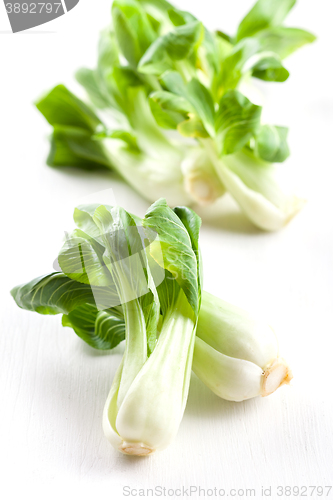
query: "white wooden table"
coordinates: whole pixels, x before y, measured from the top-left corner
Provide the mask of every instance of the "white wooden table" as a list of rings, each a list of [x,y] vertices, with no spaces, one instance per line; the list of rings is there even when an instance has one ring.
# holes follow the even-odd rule
[[[281,233],[267,234],[255,230],[227,197],[219,206],[200,212],[204,220],[201,241],[205,270],[205,289],[229,301],[265,316],[274,324],[280,338],[281,352],[291,363],[294,373],[294,382],[266,398],[236,404],[219,400],[193,375],[186,412],[176,441],[165,451],[145,459],[128,458],[113,450],[104,437],[101,426],[102,409],[122,351],[120,346],[111,354],[97,352],[85,345],[70,329],[61,327],[60,316],[46,317],[19,310],[9,295],[9,288],[50,271],[64,232],[69,227],[73,207],[83,196],[112,187],[119,204],[141,215],[149,205],[125,185],[108,174],[93,174],[70,170],[54,170],[45,166],[48,127],[31,103],[43,91],[62,81],[77,89],[72,79],[73,71],[82,65],[93,65],[98,32],[105,24],[109,14],[109,1],[103,0],[97,13],[91,11],[92,2],[82,0],[72,12],[33,33],[10,35],[4,7],[0,4],[0,44],[2,69],[0,82],[1,192],[1,305],[2,311],[0,345],[1,394],[0,429],[0,495],[5,499],[80,498],[121,498],[131,490],[159,487],[172,490],[193,487],[225,489],[226,497],[234,487],[239,498],[261,498],[263,488],[272,487],[271,498],[279,498],[277,486],[333,485],[333,404],[332,399],[333,297],[332,146],[333,142],[332,47],[331,27],[333,8],[330,0],[301,0],[288,19],[288,25],[307,28],[321,37],[317,43],[298,52],[286,62],[292,76],[287,83],[260,85],[266,101],[265,116],[273,123],[290,126],[291,156],[284,168],[295,178],[299,191],[310,200],[301,214]],[[178,0],[179,8],[190,9],[212,27],[231,31],[252,1]],[[192,490],[192,498],[199,498],[199,493]]]

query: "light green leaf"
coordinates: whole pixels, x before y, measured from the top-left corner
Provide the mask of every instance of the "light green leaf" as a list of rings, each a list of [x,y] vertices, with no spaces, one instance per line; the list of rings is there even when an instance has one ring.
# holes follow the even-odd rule
[[[124,144],[129,152],[134,153],[140,153],[140,149],[138,145],[137,138],[134,134],[128,131],[124,130],[108,130],[103,127],[103,131],[102,128],[94,137],[101,139],[114,139],[121,140]]]
[[[108,100],[103,94],[101,90],[99,81],[98,76],[95,71],[87,68],[81,68],[76,72],[75,77],[79,84],[83,86],[87,93],[92,104],[97,108],[102,109],[106,108],[109,104]]]
[[[119,63],[119,53],[115,35],[110,29],[106,29],[101,32],[99,40],[98,47],[98,63],[97,70],[100,76],[104,77],[110,72],[111,68]]]
[[[316,37],[309,32],[301,29],[278,26],[276,27],[271,27],[265,30],[259,32],[256,36],[260,43],[262,50],[275,52],[282,60],[304,45],[315,41]]]
[[[171,92],[187,100],[193,108],[194,113],[198,116],[207,132],[214,138],[215,132],[214,123],[215,117],[214,103],[212,96],[208,89],[194,77],[186,86],[180,74],[174,71],[169,71],[162,75],[161,80],[162,85]],[[184,135],[190,132],[196,128],[192,126],[199,123],[198,119],[194,115],[195,121],[192,123],[181,124],[181,129],[183,129]]]
[[[258,40],[253,38],[247,38],[249,39],[242,40],[231,49],[226,51],[226,56],[221,63],[221,73],[218,82],[218,87],[222,88],[223,92],[229,89],[235,89],[244,73],[244,66],[249,59],[260,51],[260,44]]]
[[[221,99],[216,122],[217,138],[219,146],[219,152],[222,154],[231,154],[242,149],[251,138],[256,135],[260,127],[261,107],[254,105],[243,95],[239,92],[234,90],[229,90]]]
[[[156,39],[148,49],[140,61],[138,67],[140,72],[158,75],[169,69],[173,69],[173,62],[183,60],[193,53],[202,40],[203,36],[203,27],[201,23],[197,21],[192,23],[177,27],[172,31]]]
[[[103,256],[105,248],[101,245],[96,240],[80,229],[76,229],[67,235],[66,241],[58,256],[58,263],[63,273],[73,280],[96,286],[113,286],[113,282],[111,276],[104,263]]]
[[[100,206],[94,211],[93,220],[98,227],[104,244],[105,250],[103,257],[105,264],[110,272],[119,295],[121,304],[136,300],[139,300],[143,312],[145,316],[148,348],[152,350],[155,344],[159,305],[154,282],[146,254],[146,246],[150,244],[141,226],[132,218],[130,214],[120,207],[107,208],[104,206]],[[157,237],[151,233],[150,238]]]
[[[262,125],[256,138],[255,147],[255,154],[267,162],[283,162],[289,155],[289,148],[287,142],[288,128],[268,125]]]
[[[258,0],[254,6],[243,19],[239,25],[236,37],[237,42],[238,41],[246,37],[252,36],[258,32],[267,28],[280,25],[296,2],[296,0]]]
[[[167,90],[172,93],[187,99],[187,93],[186,86],[182,77],[177,71],[170,71],[165,72],[160,78],[161,85]]]
[[[196,113],[202,121],[205,128],[211,137],[214,137],[215,133],[214,124],[215,120],[215,116],[214,103],[211,94],[207,88],[200,82],[197,79],[193,78],[187,86],[187,91],[188,99],[194,108]]]
[[[153,42],[156,36],[154,31],[144,10],[138,2],[134,0],[115,0],[112,5],[112,15],[114,28],[118,44],[123,55],[132,66],[136,67],[142,56]]]
[[[176,129],[178,124],[186,119],[188,115],[193,109],[187,100],[170,92],[162,91],[157,91],[149,96],[149,102],[152,113],[158,125],[163,128],[172,129]]]
[[[222,62],[222,67],[219,85],[223,91],[236,88],[243,76],[248,73],[252,73],[254,77],[270,81],[284,81],[288,78],[289,73],[283,66],[279,55],[273,52],[262,51],[260,40],[256,38],[247,38],[237,43]]]
[[[197,116],[193,115],[186,120],[178,124],[177,129],[179,133],[185,137],[201,138],[205,138],[210,137],[202,122]]]

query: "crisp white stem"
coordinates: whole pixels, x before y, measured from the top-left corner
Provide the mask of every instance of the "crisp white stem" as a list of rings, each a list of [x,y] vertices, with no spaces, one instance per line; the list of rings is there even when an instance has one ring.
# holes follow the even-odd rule
[[[216,172],[205,149],[198,147],[188,152],[188,154],[181,164],[181,169],[184,176],[184,185],[186,190],[196,202],[202,205],[207,205],[213,203],[218,198],[224,194],[225,189],[216,173]]]
[[[200,338],[213,348],[227,356],[245,360],[254,363],[263,369],[273,359],[278,356],[278,344],[276,336],[273,330],[268,324],[261,320],[256,318],[246,311],[206,292],[203,292],[200,312],[198,321],[197,334]]]
[[[278,182],[276,172],[275,166],[253,157],[250,153],[248,154],[242,151],[234,154],[218,157],[213,143],[209,140],[202,141],[208,153],[218,175],[222,183],[242,209],[244,213],[254,224],[262,229],[269,231],[279,230],[289,222],[301,209],[304,205],[305,201],[292,194],[287,193]]]
[[[192,369],[200,379],[215,393],[223,399],[235,401],[241,401],[261,395],[266,396],[278,389],[281,385],[289,383],[292,378],[292,374],[285,360],[279,357],[277,340],[272,329],[262,321],[257,320],[243,310],[205,292],[202,296],[202,303],[198,322]]]
[[[123,360],[123,366],[117,401],[118,408],[120,407],[133,381],[143,366],[147,359],[147,341],[145,319],[138,299],[122,305],[123,307],[126,329],[126,345]]]
[[[165,317],[156,347],[134,380],[126,394],[116,416],[111,408],[115,398],[114,393],[109,396],[104,413],[106,421],[103,429],[107,429],[106,435],[117,448],[124,453],[130,454],[147,455],[158,449],[163,449],[170,443],[176,434],[182,418],[188,392],[191,365],[192,361],[195,332],[194,315],[182,290],[176,304]],[[111,426],[119,438],[115,439],[110,430]]]

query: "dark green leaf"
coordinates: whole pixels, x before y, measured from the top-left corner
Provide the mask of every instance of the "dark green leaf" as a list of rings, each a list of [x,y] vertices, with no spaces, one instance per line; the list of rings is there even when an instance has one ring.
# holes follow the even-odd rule
[[[81,128],[55,125],[51,138],[51,147],[47,162],[49,166],[57,167],[70,166],[90,170],[112,168],[111,164],[100,141],[92,139],[91,132]]]
[[[289,76],[288,69],[284,68],[279,57],[273,53],[261,53],[258,60],[252,67],[252,75],[257,78],[267,81],[283,82],[286,81]]]
[[[98,312],[97,308],[89,304],[83,304],[72,311],[67,315],[63,315],[62,320],[63,326],[71,327],[79,337],[92,347],[98,349],[103,350],[112,349],[125,339],[125,323],[122,314],[119,314],[113,309]]]
[[[199,216],[191,209],[187,207],[182,206],[178,206],[173,209],[176,214],[182,222],[186,229],[190,237],[191,241],[192,247],[196,255],[197,261],[198,276],[198,280],[199,288],[198,286],[199,296],[199,305],[201,300],[202,278],[201,259],[199,245],[199,235],[201,224],[201,220]]]
[[[151,243],[149,248],[151,256],[156,260],[159,265],[170,272],[179,285],[183,290],[192,309],[197,315],[200,305],[198,267],[196,254],[192,246],[191,238],[187,230],[182,222],[176,214],[168,206],[165,200],[161,199],[154,203],[148,210],[143,221],[144,227],[152,230],[158,234],[158,241]],[[162,252],[158,251],[162,248]]]
[[[221,38],[226,41],[230,43],[232,43],[232,37],[231,37],[225,33],[219,30],[217,30],[216,33],[219,38]]]
[[[41,314],[50,314],[52,315],[61,313],[65,314],[69,314],[72,310],[81,305],[87,303],[95,305],[95,301],[91,286],[76,282],[61,273],[53,273],[35,279],[28,283],[18,286],[11,290],[11,294],[18,306],[24,309],[37,312]]]

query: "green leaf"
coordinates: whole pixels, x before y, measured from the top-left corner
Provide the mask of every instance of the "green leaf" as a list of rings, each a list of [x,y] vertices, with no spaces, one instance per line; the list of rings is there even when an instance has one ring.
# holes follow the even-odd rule
[[[138,67],[140,72],[158,75],[172,68],[175,61],[180,61],[188,57],[195,50],[202,40],[203,36],[203,27],[200,22],[196,21],[192,23],[177,27],[172,31],[156,39],[148,49],[140,61]]]
[[[262,50],[276,53],[282,60],[304,45],[315,41],[316,37],[309,32],[301,29],[278,26],[279,27],[271,27],[258,33],[255,37],[259,40]]]
[[[229,43],[232,43],[232,37],[228,35],[220,30],[217,30],[216,33],[217,36],[223,40]]]
[[[145,10],[146,8],[153,7],[155,11],[156,9],[160,11],[161,12],[166,14],[169,9],[173,7],[172,6],[171,4],[165,0],[138,0],[139,3],[144,6]]]
[[[152,113],[158,125],[163,128],[172,129],[176,129],[178,124],[184,120],[193,109],[187,100],[170,92],[162,91],[157,91],[149,96],[149,102]]]
[[[119,63],[119,53],[115,35],[110,29],[106,29],[101,32],[99,40],[98,49],[98,63],[97,70],[100,76],[104,77],[110,72],[111,68]]]
[[[159,276],[152,274],[153,270],[149,263],[145,248],[150,243],[142,227],[130,214],[120,207],[107,208],[104,206],[100,206],[94,211],[93,220],[98,227],[105,247],[104,260],[111,274],[117,289],[121,304],[135,300],[139,301],[145,318],[148,347],[148,353],[152,352],[156,341],[157,326],[159,315],[159,303],[154,281],[155,276],[158,283]],[[150,232],[149,236],[152,241],[156,238],[156,233]]]
[[[186,11],[179,10],[175,8],[172,8],[168,10],[168,14],[169,18],[173,25],[177,27],[190,23],[197,21],[197,19],[190,13]]]
[[[136,67],[142,56],[153,42],[156,36],[154,31],[144,10],[138,2],[134,0],[115,0],[112,5],[112,15],[114,28],[118,44],[123,55],[132,66]]]
[[[92,104],[97,108],[102,109],[106,108],[110,104],[108,99],[103,94],[100,87],[100,83],[96,71],[86,68],[81,68],[76,72],[75,77],[79,84],[83,86],[87,93]]]
[[[260,44],[258,40],[253,38],[247,38],[249,39],[242,40],[231,49],[226,51],[226,56],[221,63],[221,73],[219,77],[218,85],[222,90],[223,92],[229,89],[235,89],[244,73],[244,66],[249,59],[260,51]]]
[[[179,96],[183,97],[187,100],[187,93],[186,86],[182,77],[179,72],[170,70],[165,72],[160,78],[160,82],[163,87],[170,92]]]
[[[261,107],[253,104],[243,95],[239,92],[234,90],[230,90],[221,98],[216,122],[217,138],[220,150],[220,154],[231,154],[242,149],[251,138],[256,135],[260,128]]]
[[[51,147],[47,161],[47,165],[55,167],[61,167],[66,166],[77,167],[88,170],[105,169],[113,168],[100,141],[92,139],[91,133],[84,129],[75,127],[55,125],[51,138]]]
[[[96,128],[101,122],[92,110],[72,93],[63,85],[58,85],[36,103],[36,107],[44,116],[49,123],[53,126],[60,125],[72,127],[77,127],[92,132],[94,132]]]
[[[223,91],[236,88],[244,74],[252,72],[253,76],[264,80],[273,81],[284,81],[288,78],[289,73],[283,66],[279,55],[273,52],[262,51],[261,45],[259,39],[255,38],[247,38],[237,43],[222,63],[222,70],[219,84]]]
[[[185,137],[201,138],[205,138],[210,137],[202,122],[197,116],[193,115],[186,120],[178,124],[177,129],[179,133]]]
[[[186,86],[180,74],[174,71],[169,71],[162,75],[161,80],[162,85],[171,92],[187,100],[193,108],[193,110],[202,122],[203,125],[197,129],[206,129],[209,134],[214,138],[215,132],[214,123],[215,117],[214,102],[211,94],[205,86],[194,77]],[[185,134],[189,135],[197,126],[193,127],[194,124],[199,124],[199,120],[194,115],[194,122],[181,124],[181,128]]]
[[[72,311],[67,315],[63,315],[62,320],[62,325],[66,327],[71,327],[79,337],[92,347],[98,349],[103,350],[112,349],[125,339],[125,324],[122,314],[113,309],[98,312],[97,308],[89,304],[83,304]]]
[[[282,64],[280,58],[276,54],[272,53],[260,53],[257,61],[252,67],[252,75],[257,78],[267,81],[283,82],[287,80],[289,76],[289,72]]]
[[[288,129],[284,127],[266,125],[262,125],[256,138],[255,147],[255,152],[257,156],[268,162],[283,162],[289,155],[289,149],[287,141]]]
[[[280,25],[296,2],[296,0],[258,0],[254,6],[243,19],[239,25],[236,37],[237,42],[238,41],[246,37],[252,36],[258,32],[267,28]]]
[[[67,235],[66,241],[58,256],[58,263],[63,273],[73,280],[96,286],[113,286],[113,281],[110,274],[107,269],[103,260],[103,256],[105,248],[101,245],[93,238],[80,229],[76,229]]]
[[[53,273],[35,279],[23,285],[17,286],[11,290],[11,294],[19,307],[30,311],[34,311],[43,314],[48,314],[52,315],[61,313],[68,314],[74,309],[79,306],[86,303],[95,305],[95,300],[90,286],[72,280],[61,273]]]
[[[152,230],[158,234],[158,241],[152,242],[149,248],[151,255],[159,265],[170,272],[178,284],[183,290],[191,307],[196,315],[199,311],[200,303],[198,266],[196,254],[192,246],[191,238],[185,226],[179,218],[167,204],[164,199],[160,199],[149,208],[143,220],[144,227]],[[155,251],[162,247],[162,252]]]
[[[215,124],[215,116],[214,103],[211,94],[207,88],[200,82],[197,79],[193,78],[187,86],[187,91],[188,99],[194,108],[196,113],[202,121],[205,128],[211,137],[214,137],[215,133],[214,122]]]
[[[100,245],[103,245],[103,241],[101,237],[100,231],[93,218],[95,211],[101,204],[89,204],[87,205],[80,205],[75,208],[73,216],[74,221],[77,226],[83,231],[91,237],[95,239]]]
[[[197,260],[198,280],[199,285],[198,290],[200,295],[199,304],[201,300],[202,276],[201,256],[199,246],[199,234],[202,222],[200,217],[191,209],[183,206],[179,206],[172,209],[182,222],[188,233],[190,237],[191,241],[192,247],[196,255]]]
[[[93,136],[100,139],[114,139],[121,140],[125,144],[128,151],[132,153],[140,153],[140,149],[138,145],[137,138],[134,134],[125,130],[108,130],[104,128]]]

